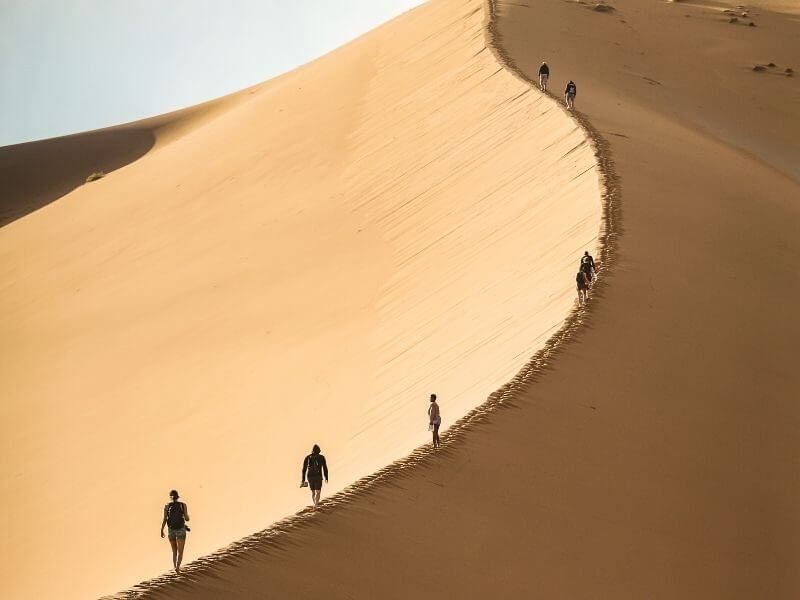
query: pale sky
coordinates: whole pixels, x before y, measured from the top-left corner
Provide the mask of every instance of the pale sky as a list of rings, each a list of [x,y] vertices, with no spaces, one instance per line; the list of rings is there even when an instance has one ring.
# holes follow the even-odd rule
[[[78,132],[136,120],[203,102],[269,79],[323,54],[419,4],[421,0],[0,0],[0,146]]]

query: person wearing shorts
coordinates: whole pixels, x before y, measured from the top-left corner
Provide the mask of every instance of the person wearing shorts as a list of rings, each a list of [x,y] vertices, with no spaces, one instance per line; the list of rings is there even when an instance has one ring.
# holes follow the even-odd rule
[[[301,487],[305,487],[307,481],[307,486],[310,488],[314,507],[319,504],[321,492],[323,475],[326,483],[328,482],[328,469],[325,457],[321,454],[321,450],[319,446],[315,444],[312,449],[312,453],[305,457],[303,464],[301,476]]]
[[[593,277],[593,272],[591,266],[591,264],[587,262],[583,262],[580,267],[580,269],[585,275],[588,283],[591,285]]]
[[[168,528],[168,533],[167,537],[172,548],[173,562],[173,567],[177,575],[180,574],[180,568],[184,551],[188,528],[185,523],[190,520],[186,503],[178,502],[179,496],[177,490],[171,490],[169,494],[171,502],[165,505],[160,535],[164,538],[164,530],[165,524]]]
[[[439,430],[441,423],[441,417],[439,407],[437,403],[437,398],[436,394],[430,394],[430,404],[428,409],[429,425],[432,432],[432,437],[433,447],[436,448],[440,447]]]
[[[585,303],[587,298],[589,285],[586,275],[582,270],[579,270],[576,276],[577,290],[579,303]]]
[[[570,110],[573,110],[575,105],[575,98],[577,94],[577,88],[575,83],[571,79],[567,84],[565,91],[565,102],[567,106]]]
[[[547,85],[549,77],[550,72],[549,67],[546,62],[542,62],[539,68],[538,74],[539,76],[539,84],[542,91],[545,92],[547,91]]]

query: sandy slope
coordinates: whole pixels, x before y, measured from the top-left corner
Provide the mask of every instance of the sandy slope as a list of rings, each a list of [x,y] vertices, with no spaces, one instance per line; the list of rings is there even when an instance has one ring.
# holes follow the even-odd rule
[[[88,158],[53,141],[9,149],[1,158],[45,175],[48,165],[20,159],[41,154],[62,159],[52,185],[29,186],[37,177],[20,177],[9,214],[18,218],[0,230],[0,314],[2,401],[3,596],[17,598],[80,598],[114,591],[167,569],[169,546],[156,535],[162,507],[171,486],[180,489],[194,514],[188,559],[218,548],[306,505],[308,492],[298,489],[300,461],[313,442],[321,443],[332,465],[330,493],[404,455],[426,440],[427,393],[439,392],[447,426],[511,377],[561,324],[573,304],[574,270],[581,250],[596,246],[600,222],[599,181],[592,150],[583,133],[552,100],[532,91],[499,65],[485,44],[482,3],[445,0],[420,8],[319,61],[211,107],[125,127],[146,147],[134,147],[116,129],[87,149]],[[105,157],[123,162],[132,153],[144,157],[53,202],[57,186],[72,186]]]
[[[464,434],[449,439],[444,453],[413,458],[414,469],[391,469],[383,480],[330,509],[243,544],[241,551],[200,566],[183,581],[140,587],[144,598],[452,598],[791,599],[800,596],[799,560],[800,376],[797,359],[800,240],[800,136],[800,80],[771,71],[753,72],[753,64],[770,62],[797,70],[800,61],[796,21],[778,14],[760,14],[755,28],[727,23],[718,8],[653,0],[615,0],[613,13],[598,13],[578,3],[558,0],[501,1],[498,24],[503,49],[523,72],[533,74],[543,56],[549,59],[557,92],[569,76],[579,85],[578,107],[608,143],[622,191],[623,225],[611,270],[582,327],[538,370],[508,389],[509,408],[493,412]]]

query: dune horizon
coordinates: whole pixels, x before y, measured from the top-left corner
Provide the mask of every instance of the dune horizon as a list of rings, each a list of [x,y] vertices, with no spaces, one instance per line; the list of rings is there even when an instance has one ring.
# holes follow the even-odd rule
[[[195,0],[191,5],[144,3],[134,12],[125,4],[104,3],[88,11],[85,3],[67,2],[46,6],[40,3],[7,3],[1,8],[0,37],[6,43],[2,70],[5,94],[0,98],[0,147],[85,133],[147,119],[217,99],[281,75],[324,54],[416,6],[425,0],[344,0],[335,5],[319,1],[308,4],[242,1],[232,10],[212,0]]]
[[[16,598],[103,596],[168,570],[170,549],[155,530],[169,489],[178,488],[193,517],[186,564],[307,507],[309,494],[298,486],[302,457],[319,442],[333,474],[323,499],[403,458],[427,441],[427,395],[438,393],[446,431],[522,370],[575,312],[575,273],[582,252],[602,249],[602,176],[592,139],[555,101],[533,89],[499,62],[488,42],[483,3],[428,2],[295,71],[210,103],[118,127],[0,149],[0,168],[10,188],[0,214],[3,361],[3,487],[8,497],[2,523],[8,539],[0,559],[12,572],[1,581],[4,593]],[[33,511],[49,535],[43,550],[24,517]],[[97,170],[106,176],[89,184],[84,179]]]

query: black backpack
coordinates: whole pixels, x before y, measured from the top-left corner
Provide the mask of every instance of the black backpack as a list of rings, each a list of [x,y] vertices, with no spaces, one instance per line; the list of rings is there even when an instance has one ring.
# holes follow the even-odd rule
[[[183,502],[172,502],[167,505],[167,524],[170,529],[179,529],[185,526]]]
[[[320,455],[316,454],[311,454],[308,456],[308,460],[307,477],[320,477],[322,473],[322,469],[321,464]]]

